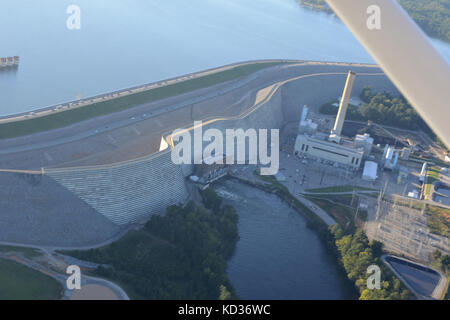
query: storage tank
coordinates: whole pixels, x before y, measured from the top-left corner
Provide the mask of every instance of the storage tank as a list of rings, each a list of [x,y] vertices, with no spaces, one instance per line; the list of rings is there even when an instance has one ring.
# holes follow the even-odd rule
[[[394,153],[394,148],[390,146],[389,146],[386,153],[385,158],[386,161],[391,161],[392,159],[392,157]]]
[[[423,182],[425,181],[426,173],[427,175],[428,166],[427,162],[424,162],[423,166],[422,167],[421,173],[419,177],[419,181]]]
[[[378,167],[376,162],[370,161],[366,161],[364,167],[363,172],[362,179],[369,181],[373,181],[377,179],[377,171]]]
[[[302,111],[301,119],[300,120],[301,122],[306,120],[308,114],[308,110],[309,111],[307,106],[305,105],[304,104]]]

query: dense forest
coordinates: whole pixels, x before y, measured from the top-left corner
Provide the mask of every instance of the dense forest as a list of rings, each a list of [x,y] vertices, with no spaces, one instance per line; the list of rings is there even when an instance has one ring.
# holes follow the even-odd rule
[[[415,22],[431,37],[440,39],[450,43],[450,0],[397,0],[400,4],[408,13]],[[332,11],[324,0],[297,0],[301,5],[332,13]]]
[[[380,258],[383,252],[382,247],[382,243],[376,241],[370,242],[361,228],[357,228],[355,232],[349,232],[345,233],[340,226],[337,224],[330,227],[330,233],[334,236],[335,242],[331,244],[340,260],[343,267],[348,277],[360,292],[360,300],[405,300],[411,298],[411,293],[406,288],[383,263]],[[376,265],[380,267],[381,271],[381,289],[368,290],[366,282],[370,274],[367,274],[367,268],[371,265]]]
[[[203,194],[206,209],[191,202],[184,207],[180,206],[170,206],[164,216],[154,215],[141,230],[128,233],[125,237],[105,247],[86,251],[73,251],[65,253],[81,259],[104,264],[96,269],[95,274],[112,280],[123,286],[133,299],[224,299],[235,298],[234,292],[226,273],[227,260],[233,253],[238,237],[238,232],[237,228],[238,216],[233,207],[226,205],[221,206],[222,199],[211,189],[207,189]]]
[[[361,93],[360,98],[365,103],[360,107],[350,105],[347,112],[346,119],[357,121],[366,121],[370,120],[376,123],[411,130],[422,130],[434,138],[435,136],[432,131],[403,96],[394,97],[390,94],[386,92],[374,94],[369,86],[365,86]],[[338,110],[332,103],[328,103],[321,106],[319,111],[324,114],[336,115]]]

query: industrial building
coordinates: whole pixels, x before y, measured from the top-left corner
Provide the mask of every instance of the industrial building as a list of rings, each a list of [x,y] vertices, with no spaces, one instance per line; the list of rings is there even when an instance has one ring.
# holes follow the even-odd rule
[[[402,184],[405,183],[409,175],[409,171],[408,167],[404,166],[399,166],[398,171],[398,175],[397,182],[398,184]]]
[[[428,169],[428,163],[426,162],[424,162],[422,167],[421,172],[419,177],[419,181],[423,183],[425,182]]]
[[[194,165],[193,175],[190,176],[191,181],[202,185],[201,189],[205,189],[211,183],[227,175],[231,167],[230,165],[225,163],[230,163],[230,156],[226,156],[226,154],[220,154],[213,156],[209,157],[203,160],[201,164]]]
[[[377,174],[378,166],[376,162],[370,161],[366,161],[364,167],[363,172],[362,179],[369,181],[375,181],[377,178]]]
[[[360,168],[362,160],[370,154],[373,143],[373,140],[369,134],[361,135],[357,135],[354,140],[350,140],[342,138],[342,131],[355,78],[357,73],[349,71],[336,120],[334,126],[329,135],[324,133],[317,132],[317,125],[309,119],[307,119],[308,109],[305,105],[303,108],[298,133],[294,148],[294,153],[299,156],[315,159],[321,159],[327,161],[336,166],[356,170]]]
[[[409,160],[410,154],[411,156],[411,150],[412,152],[411,148],[407,147],[404,147],[401,152],[401,159],[404,160]]]
[[[347,166],[354,169],[358,169],[359,168],[365,151],[361,148],[357,148],[352,144],[350,143],[346,145],[342,144],[337,144],[333,142],[330,142],[324,139],[320,139],[320,135],[314,137],[302,134],[298,136],[296,140],[295,149],[296,154],[300,155],[304,155],[310,158],[316,158],[330,161],[342,166]]]
[[[394,147],[392,146],[386,145],[384,149],[384,150],[382,158],[382,163],[385,169],[389,169],[392,170],[396,169],[398,161],[399,156],[399,152],[396,152]]]
[[[356,147],[365,149],[364,150],[364,153],[366,156],[370,154],[371,152],[374,140],[374,139],[370,137],[370,134],[366,133],[362,135],[359,134],[355,136],[355,141]]]

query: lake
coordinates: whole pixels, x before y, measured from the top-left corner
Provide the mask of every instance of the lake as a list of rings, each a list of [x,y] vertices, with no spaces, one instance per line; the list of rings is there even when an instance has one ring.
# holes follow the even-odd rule
[[[259,59],[291,59],[360,62],[374,62],[341,22],[332,16],[300,7],[295,0],[182,0],[76,0],[16,0],[2,2],[0,13],[0,57],[20,55],[20,65],[17,71],[0,71],[0,116],[28,111],[63,102],[129,87],[236,62]],[[69,16],[66,12],[67,6],[76,3],[81,9],[81,30],[70,30],[65,26]],[[439,41],[433,41],[437,48],[450,60],[450,46]]]

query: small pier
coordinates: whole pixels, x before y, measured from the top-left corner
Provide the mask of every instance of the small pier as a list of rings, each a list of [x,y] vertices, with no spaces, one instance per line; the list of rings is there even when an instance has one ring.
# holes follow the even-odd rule
[[[17,68],[19,64],[19,56],[14,56],[10,57],[1,57],[0,60],[0,70],[12,68]]]

